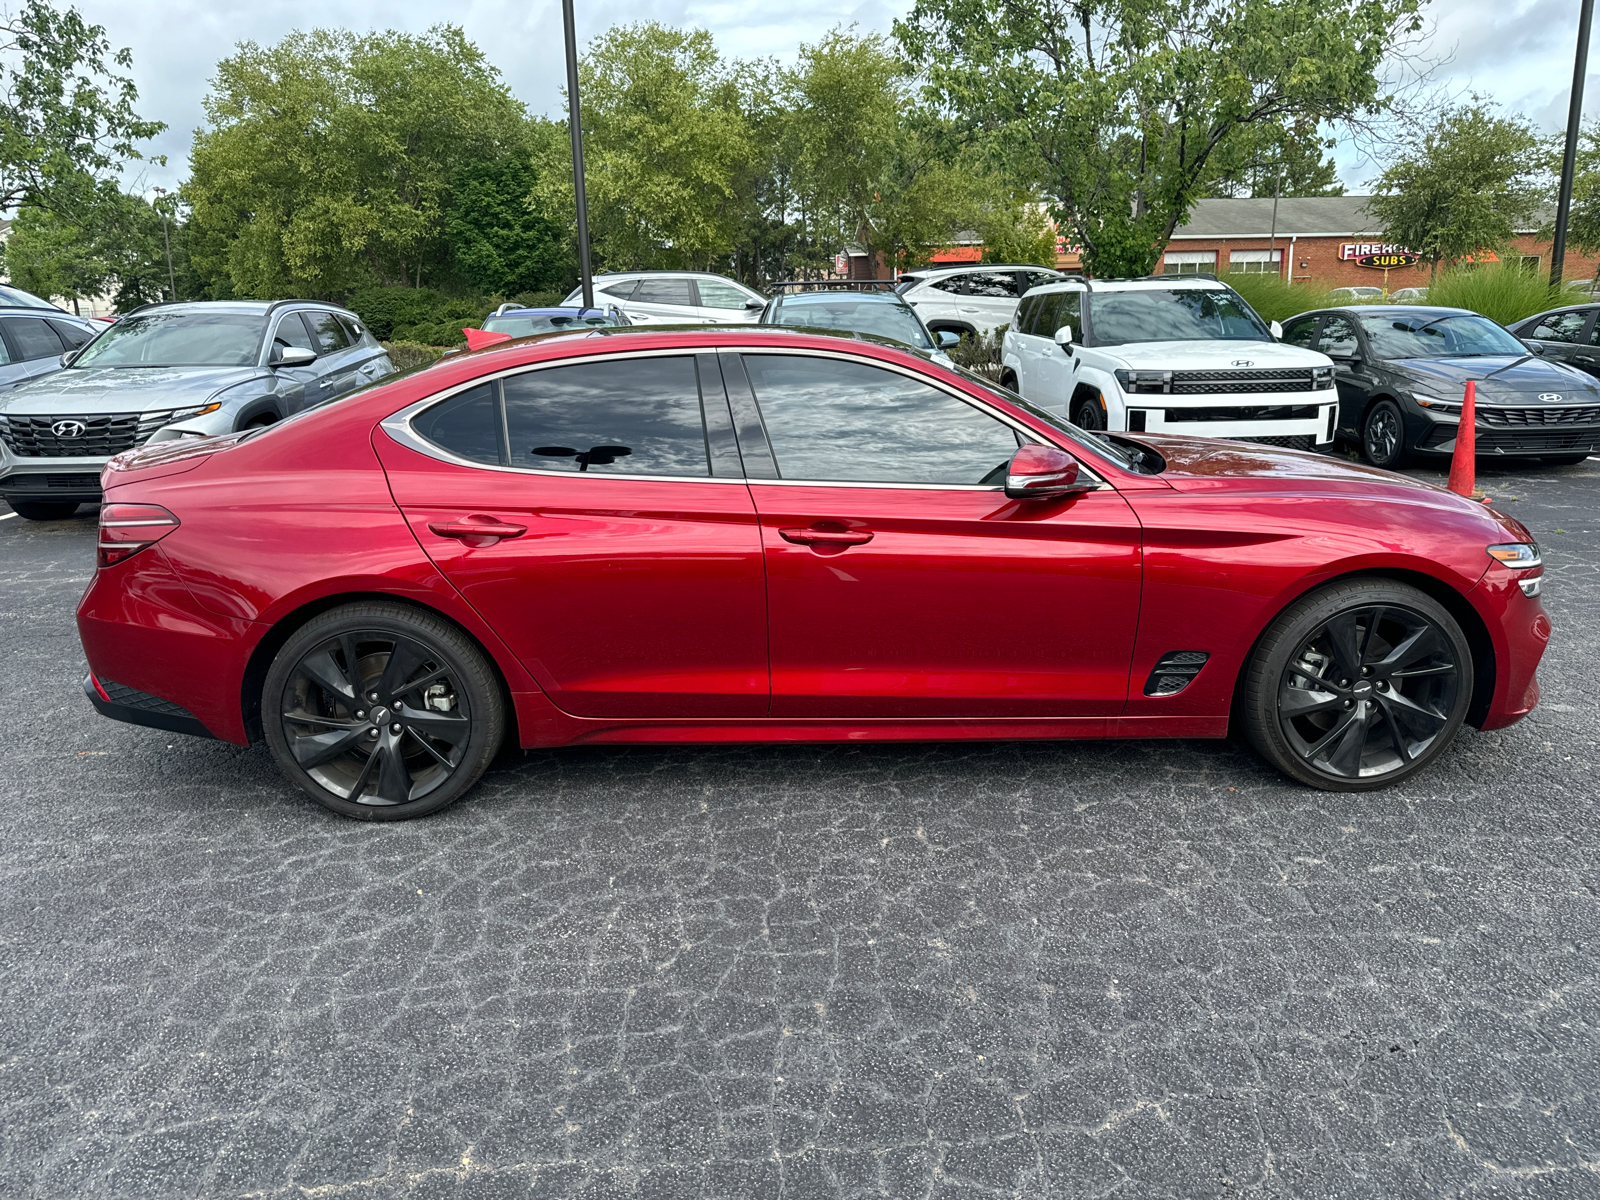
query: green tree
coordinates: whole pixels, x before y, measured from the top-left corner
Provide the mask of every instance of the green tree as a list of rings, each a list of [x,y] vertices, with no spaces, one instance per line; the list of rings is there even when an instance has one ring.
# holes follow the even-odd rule
[[[1600,121],[1581,127],[1575,165],[1573,195],[1569,218],[1568,237],[1572,247],[1591,253],[1600,250]],[[1553,145],[1551,151],[1553,161],[1559,150]]]
[[[75,206],[73,216],[64,216],[51,209],[29,205],[20,209],[6,245],[5,263],[13,283],[43,297],[55,297],[71,303],[110,293],[119,312],[166,296],[168,288],[160,215],[145,199],[119,192],[112,181],[102,181],[92,204]]]
[[[1256,124],[1236,130],[1214,152],[1201,195],[1221,197],[1299,197],[1344,195],[1344,189],[1338,180],[1336,166],[1329,153],[1335,143],[1320,136],[1317,128]]]
[[[1498,117],[1489,105],[1476,98],[1472,103],[1444,111],[1422,137],[1417,153],[1398,159],[1381,175],[1367,210],[1383,228],[1386,239],[1421,255],[1436,273],[1439,264],[1508,245],[1518,227],[1526,227],[1545,192],[1548,151],[1531,126],[1520,117]]]
[[[1251,126],[1333,122],[1386,108],[1376,72],[1386,55],[1418,29],[1418,0],[919,0],[894,32],[910,61],[925,75],[929,98],[959,121],[1017,155],[1097,274],[1146,273],[1213,174],[1213,157],[1228,138]]]
[[[444,217],[444,234],[456,265],[466,280],[484,294],[507,296],[521,292],[561,288],[575,275],[574,260],[566,226],[528,203],[538,178],[530,155],[523,153],[459,169],[452,181],[452,202]],[[560,136],[546,140],[565,141]]]
[[[343,31],[296,32],[270,48],[248,42],[219,64],[205,107],[208,127],[196,133],[185,197],[191,208],[190,253],[201,275],[226,279],[234,294],[250,296],[337,295],[364,281],[421,286],[425,269],[446,270],[449,259],[443,220],[459,170],[500,159],[526,146],[526,114],[478,49],[455,27],[441,24],[420,37],[390,31],[359,36]]]

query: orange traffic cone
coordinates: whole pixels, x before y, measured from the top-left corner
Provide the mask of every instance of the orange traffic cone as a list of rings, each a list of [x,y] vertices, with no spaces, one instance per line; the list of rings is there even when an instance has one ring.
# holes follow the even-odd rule
[[[1465,394],[1458,432],[1455,442],[1448,484],[1449,490],[1465,497],[1472,497],[1475,491],[1475,398],[1476,382],[1468,380],[1465,386]]]

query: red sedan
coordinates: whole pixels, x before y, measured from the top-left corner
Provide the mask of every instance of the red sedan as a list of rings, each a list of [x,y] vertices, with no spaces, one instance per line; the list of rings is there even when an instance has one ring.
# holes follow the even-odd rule
[[[1521,523],[1437,488],[1325,457],[1234,442],[1087,433],[991,384],[895,347],[769,328],[548,335],[462,355],[258,431],[144,447],[107,466],[97,573],[78,610],[90,701],[108,717],[245,744],[265,738],[285,774],[336,813],[401,820],[441,809],[469,789],[508,738],[527,748],[589,743],[1155,737],[1223,737],[1236,721],[1264,757],[1298,781],[1333,790],[1368,790],[1406,778],[1444,752],[1464,722],[1487,730],[1512,724],[1537,704],[1536,668],[1549,636],[1538,548]]]

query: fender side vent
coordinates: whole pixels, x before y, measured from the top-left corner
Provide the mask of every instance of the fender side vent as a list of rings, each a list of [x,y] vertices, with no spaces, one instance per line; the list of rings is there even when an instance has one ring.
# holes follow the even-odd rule
[[[1193,681],[1209,658],[1208,652],[1192,651],[1175,651],[1163,655],[1151,672],[1143,689],[1145,696],[1170,696],[1181,692]]]

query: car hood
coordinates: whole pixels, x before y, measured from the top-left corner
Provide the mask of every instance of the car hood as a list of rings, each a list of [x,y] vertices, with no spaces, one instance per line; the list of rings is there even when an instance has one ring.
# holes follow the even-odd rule
[[[1228,370],[1233,369],[1332,366],[1331,359],[1319,352],[1283,343],[1215,340],[1191,340],[1136,343],[1104,347],[1100,352],[1117,359],[1136,369]]]
[[[1600,382],[1577,369],[1534,356],[1522,361],[1515,354],[1476,358],[1442,358],[1390,360],[1385,366],[1420,391],[1439,399],[1460,400],[1467,380],[1478,381],[1477,398],[1490,403],[1513,400],[1522,405],[1600,403]]]
[[[47,415],[68,412],[74,415],[167,409],[203,403],[217,392],[265,373],[258,367],[177,367],[173,368],[71,368],[25,383],[0,397],[0,412]]]

